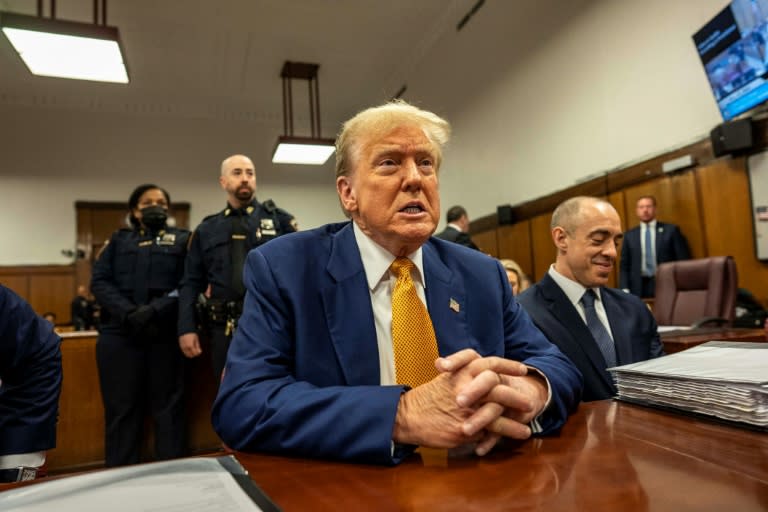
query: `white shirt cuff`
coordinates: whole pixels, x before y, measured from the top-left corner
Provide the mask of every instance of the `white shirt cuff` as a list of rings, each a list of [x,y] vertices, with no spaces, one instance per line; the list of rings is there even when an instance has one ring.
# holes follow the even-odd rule
[[[545,380],[547,387],[548,394],[546,402],[544,407],[540,413],[532,420],[529,426],[533,434],[540,433],[543,431],[539,421],[542,416],[547,410],[550,405],[552,398],[552,389],[550,383],[548,379],[544,373],[538,369],[527,365],[528,370],[536,372],[540,376]]]
[[[46,452],[38,452],[0,456],[0,469],[11,469],[23,466],[40,468],[45,463],[46,457]]]

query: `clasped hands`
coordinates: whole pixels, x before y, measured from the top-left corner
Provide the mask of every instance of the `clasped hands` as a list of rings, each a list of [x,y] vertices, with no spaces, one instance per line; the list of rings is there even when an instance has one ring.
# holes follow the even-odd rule
[[[453,448],[469,443],[475,443],[475,454],[482,455],[488,453],[502,437],[517,439],[527,439],[532,434],[528,424],[544,409],[548,394],[547,384],[543,377],[532,372],[522,363],[496,356],[481,357],[473,349],[466,349],[446,357],[436,359],[435,364],[440,374],[432,380],[401,395],[393,431],[393,440],[398,443],[411,444],[436,448]]]

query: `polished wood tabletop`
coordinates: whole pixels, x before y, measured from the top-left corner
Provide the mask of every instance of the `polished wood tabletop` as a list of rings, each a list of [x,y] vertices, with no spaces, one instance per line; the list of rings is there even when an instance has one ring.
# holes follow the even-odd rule
[[[659,334],[667,354],[675,353],[701,344],[706,342],[715,340],[722,341],[740,341],[763,342],[768,341],[765,330],[761,328],[739,328],[717,327],[704,327],[695,329],[671,331]]]
[[[395,468],[240,453],[236,455],[256,484],[286,512],[330,510],[353,511],[496,511],[525,510],[560,511],[713,511],[744,512],[768,510],[768,434],[630,404],[608,400],[583,404],[558,435],[506,446],[484,457],[470,455],[454,456],[441,460],[425,460],[417,454]]]

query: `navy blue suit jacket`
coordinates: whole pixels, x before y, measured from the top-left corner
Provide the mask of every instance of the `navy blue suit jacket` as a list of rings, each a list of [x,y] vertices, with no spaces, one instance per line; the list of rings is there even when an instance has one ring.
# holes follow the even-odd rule
[[[49,322],[38,316],[26,302],[8,288],[0,285],[0,391],[0,455],[21,454],[48,450],[56,446],[56,426],[62,378],[60,339]]]
[[[606,362],[586,324],[561,288],[547,273],[542,280],[517,297],[519,302],[551,342],[555,344],[567,355],[584,376],[583,401],[589,401],[609,398],[615,395],[616,388],[606,367]],[[663,347],[658,334],[655,319],[643,301],[635,296],[617,289],[601,288],[601,296],[608,318],[616,349],[617,365],[633,363],[664,355]]]
[[[246,297],[243,312],[228,354],[226,370],[213,410],[213,425],[223,441],[236,449],[387,464],[399,463],[400,457],[391,450],[393,426],[403,386],[381,386],[376,331],[367,281],[351,224],[346,222],[281,237],[250,252],[245,269]],[[437,337],[439,353],[444,356],[469,347],[483,356],[498,355],[519,360],[542,371],[550,380],[553,396],[551,405],[540,422],[545,434],[559,428],[581,398],[581,376],[569,360],[536,329],[525,312],[515,302],[502,267],[490,257],[459,245],[432,238],[422,246],[427,303]],[[459,311],[449,307],[452,299],[459,304]]]
[[[625,232],[622,244],[619,279],[619,288],[628,289],[633,295],[641,296],[642,290],[642,249],[640,237],[641,230],[639,225]],[[686,240],[677,225],[656,221],[656,257],[657,265],[666,262],[690,259],[690,251]]]

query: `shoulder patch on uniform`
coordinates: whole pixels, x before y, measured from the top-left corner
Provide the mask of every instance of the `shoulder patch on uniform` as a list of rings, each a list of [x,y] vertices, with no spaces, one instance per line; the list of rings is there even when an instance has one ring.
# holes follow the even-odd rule
[[[292,217],[294,216],[287,211],[281,208],[277,207],[276,210],[277,213],[288,217]]]
[[[273,200],[271,199],[267,199],[262,203],[262,207],[269,213],[273,213],[277,208]]]

